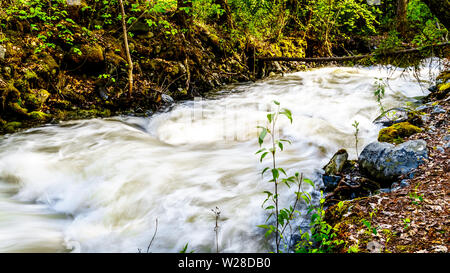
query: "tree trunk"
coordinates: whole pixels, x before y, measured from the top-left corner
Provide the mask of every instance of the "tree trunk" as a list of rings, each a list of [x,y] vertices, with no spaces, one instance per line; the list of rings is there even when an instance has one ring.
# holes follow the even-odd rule
[[[448,30],[450,30],[450,0],[422,0],[422,2],[426,4],[429,8],[430,10],[439,20],[447,29]]]
[[[219,5],[224,11],[224,13],[223,14],[219,16],[218,21],[219,24],[226,24],[226,26],[230,29],[234,29],[234,23],[232,19],[230,6],[228,4],[227,0],[215,0],[215,3]]]
[[[396,11],[397,17],[397,30],[403,37],[406,33],[407,29],[407,10],[408,0],[397,0],[397,13]]]
[[[128,69],[128,76],[129,92],[129,96],[131,96],[133,89],[133,64],[130,53],[129,49],[128,40],[128,36],[125,17],[126,17],[124,9],[123,1],[119,0],[120,7],[121,11],[122,23],[123,32],[125,49],[127,57]]]
[[[192,11],[192,0],[177,0],[177,8],[176,17],[179,24],[183,27],[188,27],[191,22],[191,18],[190,14]],[[186,11],[189,10],[189,12]]]

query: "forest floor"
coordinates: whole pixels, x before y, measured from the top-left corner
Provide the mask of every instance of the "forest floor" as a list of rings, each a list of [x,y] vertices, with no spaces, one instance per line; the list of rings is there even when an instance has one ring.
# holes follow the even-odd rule
[[[422,139],[427,142],[428,154],[428,159],[415,170],[415,174],[413,178],[400,177],[398,181],[406,182],[407,186],[393,191],[347,201],[338,210],[336,204],[334,210],[339,216],[333,219],[333,223],[338,231],[338,239],[344,240],[346,246],[339,250],[346,253],[351,246],[359,252],[410,253],[448,252],[450,247],[449,235],[450,221],[449,217],[450,175],[450,158],[449,154],[450,132],[450,107],[449,96],[445,99],[437,100],[432,103],[433,106],[423,110],[428,117],[424,123],[425,131],[413,135],[404,140]],[[440,106],[438,111],[434,110],[436,105]]]

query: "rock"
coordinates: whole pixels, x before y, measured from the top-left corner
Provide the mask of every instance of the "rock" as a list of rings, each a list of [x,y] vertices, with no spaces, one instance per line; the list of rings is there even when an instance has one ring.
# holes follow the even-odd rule
[[[344,166],[344,165],[348,158],[348,154],[346,150],[344,149],[340,149],[340,150],[336,152],[330,160],[324,167],[325,175],[336,175],[341,172]]]
[[[383,247],[384,246],[379,243],[375,241],[372,241],[367,244],[367,250],[371,253],[381,253],[383,248]]]
[[[36,121],[42,121],[40,122],[47,121],[51,118],[51,115],[44,113],[40,111],[34,111],[29,114],[29,116],[30,118]]]
[[[81,45],[80,49],[76,50],[75,48],[70,51],[69,56],[68,56],[70,60],[76,64],[89,63],[101,63],[105,61],[103,49],[100,45],[96,44],[84,44],[82,45]]]
[[[6,48],[1,45],[0,46],[0,59],[4,59],[6,54]]]
[[[396,146],[390,143],[376,142],[371,143],[364,148],[359,157],[359,165],[362,171],[369,175],[372,178],[381,181],[389,182],[394,180],[399,176],[410,172],[418,167],[428,155],[426,144],[425,140],[411,140]]]
[[[48,77],[52,75],[56,75],[57,72],[59,68],[59,66],[55,60],[51,55],[47,54],[41,56],[38,61],[39,66],[37,72],[42,75],[44,75]]]
[[[331,175],[324,175],[323,174],[322,179],[325,189],[325,191],[330,192],[334,190],[337,186],[342,177],[341,176]]]
[[[170,96],[166,94],[161,94],[161,99],[163,103],[169,104],[173,104],[175,102],[173,98]]]
[[[397,182],[392,183],[391,187],[391,191],[395,191],[404,187],[408,186],[409,184],[406,179],[404,179],[400,181],[400,182],[401,183]]]
[[[39,109],[49,97],[50,93],[47,91],[43,89],[33,89],[24,95],[24,97],[26,106],[33,109]]]
[[[416,133],[418,133],[422,131],[423,130],[418,127],[413,125],[408,122],[403,122],[395,124],[394,124],[386,128],[380,129],[378,137],[378,141],[398,144],[403,142],[403,138],[408,137]]]
[[[437,114],[442,113],[446,113],[446,112],[441,106],[437,105],[433,108],[432,113]]]
[[[20,122],[9,122],[4,126],[4,130],[8,133],[12,133],[14,132],[22,126],[22,123]]]
[[[136,34],[144,34],[150,31],[150,28],[147,23],[145,23],[141,21],[137,21],[129,28],[129,32],[130,31]]]

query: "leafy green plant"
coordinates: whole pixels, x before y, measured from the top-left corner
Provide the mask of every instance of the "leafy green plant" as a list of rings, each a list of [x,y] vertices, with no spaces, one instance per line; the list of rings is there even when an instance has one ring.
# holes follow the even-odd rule
[[[267,114],[268,126],[258,126],[261,131],[258,137],[259,146],[261,147],[265,140],[266,136],[270,136],[270,146],[262,148],[255,153],[260,155],[260,163],[269,153],[271,156],[271,167],[265,167],[260,174],[264,175],[265,172],[270,170],[271,179],[267,182],[274,183],[273,191],[264,191],[267,197],[262,204],[263,208],[267,202],[271,203],[264,208],[270,212],[266,222],[274,218],[275,225],[269,224],[260,225],[258,226],[267,230],[265,235],[266,237],[273,233],[275,234],[276,253],[280,252],[280,247],[284,233],[291,220],[299,213],[295,208],[299,200],[303,199],[307,201],[311,199],[310,195],[302,191],[302,183],[305,182],[313,186],[313,182],[308,179],[303,179],[303,175],[297,172],[292,176],[288,176],[285,170],[277,165],[276,158],[277,152],[283,151],[284,147],[284,143],[290,143],[290,141],[285,139],[277,139],[275,134],[277,129],[276,125],[280,115],[286,116],[292,124],[292,116],[291,111],[285,108],[280,109],[280,102],[274,101],[277,111]],[[289,187],[295,184],[298,188],[294,205],[287,208],[279,208],[279,188],[280,184],[284,184]],[[280,173],[284,175],[284,178],[280,177]]]
[[[416,185],[413,191],[408,193],[409,198],[411,199],[411,203],[415,205],[420,205],[423,200],[423,196],[422,195],[417,193],[417,190],[420,185],[420,183]]]
[[[180,253],[194,253],[194,251],[192,250],[189,252],[188,251],[188,243],[186,243],[186,244],[183,248],[183,249],[178,252]]]
[[[404,224],[404,230],[407,230],[410,226],[411,220],[408,218],[406,218],[402,220]]]
[[[382,101],[385,95],[385,89],[386,85],[383,80],[382,78],[376,78],[375,83],[376,89],[375,87],[374,96],[375,96],[380,109],[382,115],[384,115],[386,112],[383,106]]]
[[[332,226],[325,221],[325,211],[323,206],[325,201],[323,197],[323,192],[321,192],[321,197],[319,202],[319,206],[314,206],[310,199],[308,214],[312,215],[311,216],[311,220],[310,229],[304,232],[303,233],[300,229],[301,239],[296,245],[295,250],[296,253],[327,253],[332,252],[334,248],[338,247],[345,242],[341,239],[337,239],[337,228]],[[343,203],[340,204],[343,206]]]

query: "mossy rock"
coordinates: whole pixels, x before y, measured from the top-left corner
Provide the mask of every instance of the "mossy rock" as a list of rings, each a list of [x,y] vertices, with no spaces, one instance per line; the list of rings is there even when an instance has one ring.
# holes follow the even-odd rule
[[[115,67],[120,67],[118,66],[124,65],[127,63],[126,60],[119,55],[111,51],[108,51],[105,58],[107,63],[111,64]]]
[[[407,115],[407,122],[408,122],[413,125],[419,127],[423,126],[423,122],[422,118],[420,114],[416,112],[408,112]]]
[[[37,72],[46,76],[56,75],[58,71],[59,67],[59,66],[55,60],[52,56],[48,54],[43,54],[45,55],[39,56],[39,59],[38,64],[39,64]]]
[[[84,44],[78,49],[81,51],[75,50],[73,47],[69,54],[69,59],[75,63],[76,64],[81,64],[85,62],[88,63],[100,63],[104,62],[105,58],[104,57],[104,51],[102,47],[100,45],[96,44]]]
[[[51,115],[40,111],[34,111],[30,113],[29,112],[29,117],[33,120],[35,121],[44,122],[48,121],[51,117]]]
[[[18,129],[22,127],[22,123],[20,122],[15,121],[13,122],[9,122],[3,127],[3,131],[7,133],[14,133]]]
[[[380,142],[386,142],[395,144],[399,144],[404,142],[403,138],[408,137],[416,133],[422,132],[422,129],[409,123],[410,122],[400,122],[402,123],[397,123],[390,126],[386,128],[384,128],[379,131],[378,140]]]
[[[28,110],[22,106],[20,102],[19,101],[15,102],[8,102],[9,110],[16,114],[20,116],[28,116]]]
[[[45,101],[49,98],[50,94],[47,90],[43,89],[32,89],[27,93],[23,95],[25,102],[26,106],[29,108],[33,109],[37,109],[41,108]]]

